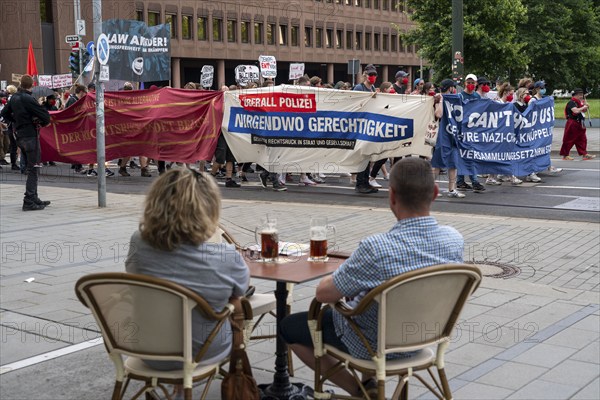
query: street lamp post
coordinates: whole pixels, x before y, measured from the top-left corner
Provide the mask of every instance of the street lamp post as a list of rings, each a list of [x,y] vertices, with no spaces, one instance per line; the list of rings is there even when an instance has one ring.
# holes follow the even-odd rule
[[[463,42],[463,0],[452,0],[452,78],[457,84],[461,84],[464,76],[464,65]]]

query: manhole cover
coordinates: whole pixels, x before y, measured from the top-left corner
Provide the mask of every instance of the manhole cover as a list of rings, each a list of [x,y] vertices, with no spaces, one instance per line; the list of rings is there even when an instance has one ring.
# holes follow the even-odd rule
[[[522,271],[518,267],[497,262],[485,261],[481,262],[473,261],[469,261],[465,263],[467,264],[475,265],[479,267],[481,271],[483,276],[493,278],[504,278],[504,279],[512,277],[519,275]]]

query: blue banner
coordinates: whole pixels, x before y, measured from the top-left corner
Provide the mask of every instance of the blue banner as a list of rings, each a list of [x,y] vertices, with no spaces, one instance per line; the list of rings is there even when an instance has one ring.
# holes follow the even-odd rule
[[[240,107],[231,107],[227,130],[242,134],[251,134],[262,137],[280,137],[284,136],[289,139],[321,139],[360,140],[381,143],[407,139],[414,137],[414,119],[402,118],[368,112],[317,111],[313,113],[272,112],[252,112]]]
[[[445,95],[443,99],[444,105],[444,114],[441,120],[435,152],[432,161],[433,167],[450,168],[456,167],[461,175],[481,174],[485,173],[521,176],[547,169],[550,165],[550,155],[554,122],[554,99],[550,97],[537,101],[531,102],[525,112],[520,113],[513,103],[503,103],[482,99],[462,103],[458,95]]]

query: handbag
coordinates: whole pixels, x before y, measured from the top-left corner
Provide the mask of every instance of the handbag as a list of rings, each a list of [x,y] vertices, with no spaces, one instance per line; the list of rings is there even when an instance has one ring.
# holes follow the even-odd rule
[[[439,132],[439,120],[435,119],[434,120],[429,122],[427,126],[426,134],[425,139],[425,143],[433,147],[436,145],[438,132]]]
[[[229,374],[224,377],[221,386],[221,398],[224,400],[260,400],[259,391],[255,379],[253,378],[251,366],[246,352],[243,337],[244,312],[234,312],[231,319],[231,323],[233,335],[233,341],[229,364]]]

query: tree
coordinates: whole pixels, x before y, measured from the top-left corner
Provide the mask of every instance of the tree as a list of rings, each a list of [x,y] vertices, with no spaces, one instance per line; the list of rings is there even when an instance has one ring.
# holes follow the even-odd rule
[[[527,72],[537,79],[545,79],[547,88],[558,89],[571,89],[578,87],[597,90],[600,83],[600,4],[591,0],[566,0],[559,2],[551,0],[522,0],[528,11],[528,18],[520,23],[518,27],[521,39],[526,43],[524,50],[531,59]]]
[[[525,44],[517,40],[517,25],[527,14],[521,0],[466,0],[463,5],[464,21],[464,58],[465,74],[470,73],[487,76],[492,81],[497,77],[509,78],[514,70],[522,71],[530,60],[522,50]],[[432,66],[435,72],[434,79],[438,81],[451,76],[452,38],[452,0],[408,0],[408,7],[413,10],[411,19],[417,23],[417,28],[402,36],[409,42],[418,45],[422,55]]]

